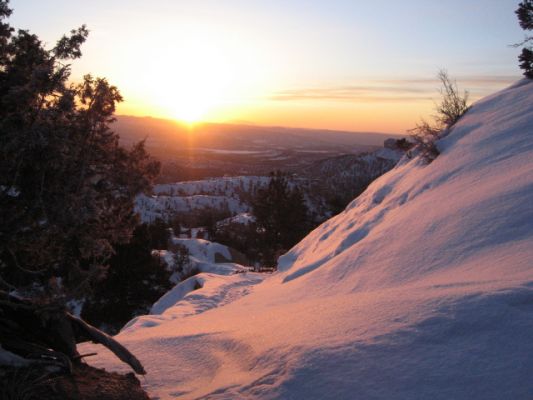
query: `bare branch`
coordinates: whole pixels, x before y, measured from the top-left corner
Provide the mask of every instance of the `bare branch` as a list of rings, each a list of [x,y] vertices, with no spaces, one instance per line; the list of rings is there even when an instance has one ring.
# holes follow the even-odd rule
[[[128,364],[137,373],[143,375],[147,373],[138,359],[122,345],[107,334],[88,324],[82,320],[68,313],[67,314],[68,318],[75,324],[95,343],[101,344],[110,350],[122,361]]]

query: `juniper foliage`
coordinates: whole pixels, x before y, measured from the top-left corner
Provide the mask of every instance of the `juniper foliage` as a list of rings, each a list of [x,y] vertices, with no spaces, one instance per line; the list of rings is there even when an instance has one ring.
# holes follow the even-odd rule
[[[38,37],[25,30],[16,31],[5,21],[11,13],[7,0],[0,0],[0,266],[1,286],[10,289],[43,287],[50,292],[57,290],[62,294],[76,292],[90,284],[105,271],[105,265],[114,252],[112,244],[127,243],[138,220],[133,212],[133,199],[136,194],[149,189],[151,181],[158,171],[160,165],[150,158],[141,142],[128,149],[119,146],[119,137],[110,129],[116,104],[122,100],[119,90],[105,79],[86,75],[80,83],[70,83],[71,62],[81,56],[81,47],[90,32],[84,25],[62,37],[53,48],[47,49]],[[58,285],[49,285],[52,280]]]

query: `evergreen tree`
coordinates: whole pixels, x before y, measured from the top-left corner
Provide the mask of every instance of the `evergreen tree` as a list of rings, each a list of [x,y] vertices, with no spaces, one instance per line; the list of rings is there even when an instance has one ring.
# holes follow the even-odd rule
[[[168,224],[160,218],[156,218],[155,221],[149,224],[144,224],[147,230],[147,238],[149,249],[168,250],[168,243],[170,236],[170,224]]]
[[[524,71],[524,75],[530,79],[533,79],[533,49],[530,44],[533,40],[533,36],[527,36],[523,41],[515,46],[524,46],[520,55],[519,54],[520,68]],[[515,11],[517,15],[520,25],[524,30],[529,31],[533,30],[533,0],[523,0],[519,5],[517,10]]]
[[[515,11],[518,17],[520,26],[525,30],[533,30],[533,0],[523,0],[519,5],[517,10]]]
[[[305,203],[303,195],[297,187],[291,188],[289,182],[287,175],[279,171],[270,174],[270,180],[267,187],[258,191],[257,195],[252,204],[252,212],[256,219],[257,226],[262,237],[265,257],[268,261],[273,262],[276,254],[283,250],[287,250],[304,237],[308,230],[309,224],[307,207]]]
[[[109,259],[109,267],[106,279],[99,283],[94,289],[84,305],[81,316],[90,323],[104,329],[109,333],[116,333],[127,322],[137,315],[147,314],[151,306],[165,293],[172,287],[170,280],[170,273],[163,262],[159,262],[151,253],[152,249],[151,242],[153,238],[149,225],[143,224],[136,228],[129,243],[115,246],[115,254]]]
[[[114,251],[112,244],[127,243],[138,220],[133,212],[133,200],[136,194],[149,188],[152,179],[158,172],[159,164],[150,159],[142,142],[127,150],[118,145],[118,136],[109,129],[116,105],[122,98],[117,88],[109,84],[106,79],[86,75],[80,84],[69,84],[70,70],[69,62],[82,56],[80,47],[88,35],[88,30],[83,26],[60,39],[54,48],[46,49],[38,37],[24,30],[15,31],[4,21],[11,13],[7,0],[0,0],[0,278],[0,286],[20,288],[37,283],[45,286],[50,277],[60,277],[63,289],[74,289],[90,282],[105,270],[104,265]]]

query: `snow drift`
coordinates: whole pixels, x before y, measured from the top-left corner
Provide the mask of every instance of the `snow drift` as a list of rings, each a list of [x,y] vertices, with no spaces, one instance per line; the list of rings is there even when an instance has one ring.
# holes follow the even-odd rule
[[[213,279],[212,284],[176,297],[175,305],[166,304],[161,315],[137,318],[118,337],[142,360],[148,372],[145,387],[156,398],[259,399],[523,399],[533,398],[533,81],[521,81],[511,87],[477,103],[438,144],[441,154],[430,166],[417,159],[404,159],[397,167],[377,180],[339,215],[324,223],[280,259],[280,272],[265,279],[255,279],[252,273]],[[116,369],[123,369],[101,348],[95,364]]]

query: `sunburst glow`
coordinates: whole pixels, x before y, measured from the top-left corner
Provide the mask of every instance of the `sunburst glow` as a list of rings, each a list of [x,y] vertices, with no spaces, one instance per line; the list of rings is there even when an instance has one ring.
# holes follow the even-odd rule
[[[180,34],[176,41],[166,48],[154,48],[149,59],[149,69],[152,80],[150,89],[154,104],[167,115],[188,123],[192,123],[209,117],[210,113],[224,107],[237,98],[242,97],[250,83],[250,77],[253,69],[243,72],[244,62],[240,56],[243,52],[236,48],[232,47],[226,38],[218,38],[208,32],[190,28],[185,32]]]
[[[184,43],[178,51],[179,59],[172,65],[167,65],[167,72],[162,75],[166,76],[167,86],[163,86],[160,94],[165,107],[172,109],[176,118],[189,122],[194,122],[205,116],[211,108],[227,100],[227,96],[231,94],[234,78],[229,61],[224,53],[213,42],[197,36]]]
[[[486,21],[475,19],[479,6],[468,3],[462,20],[442,19],[438,37],[461,37],[460,41],[450,41],[437,50],[434,45],[436,26],[424,23],[423,32],[413,41],[413,30],[404,28],[417,26],[422,21],[430,21],[448,9],[438,2],[373,2],[356,1],[310,2],[240,1],[227,3],[214,0],[134,2],[125,8],[123,1],[107,0],[105,14],[91,2],[55,0],[58,20],[47,28],[45,40],[53,44],[59,33],[86,22],[91,31],[89,39],[82,49],[84,57],[72,64],[73,80],[80,80],[87,71],[106,78],[120,89],[125,101],[118,106],[117,114],[148,116],[185,121],[240,122],[267,125],[348,130],[402,132],[412,127],[421,116],[426,116],[431,112],[438,85],[433,79],[437,68],[444,67],[471,93],[474,100],[511,83],[519,76],[516,60],[517,49],[507,46],[522,35],[513,11],[516,1],[492,2]],[[47,20],[39,17],[50,11],[48,2],[11,0],[17,10],[12,18],[21,18],[20,25],[43,30]],[[377,29],[370,22],[379,14],[388,30]],[[486,26],[492,26],[491,35],[486,34]],[[394,41],[390,39],[389,31],[395,31]],[[391,71],[390,59],[395,63]]]

